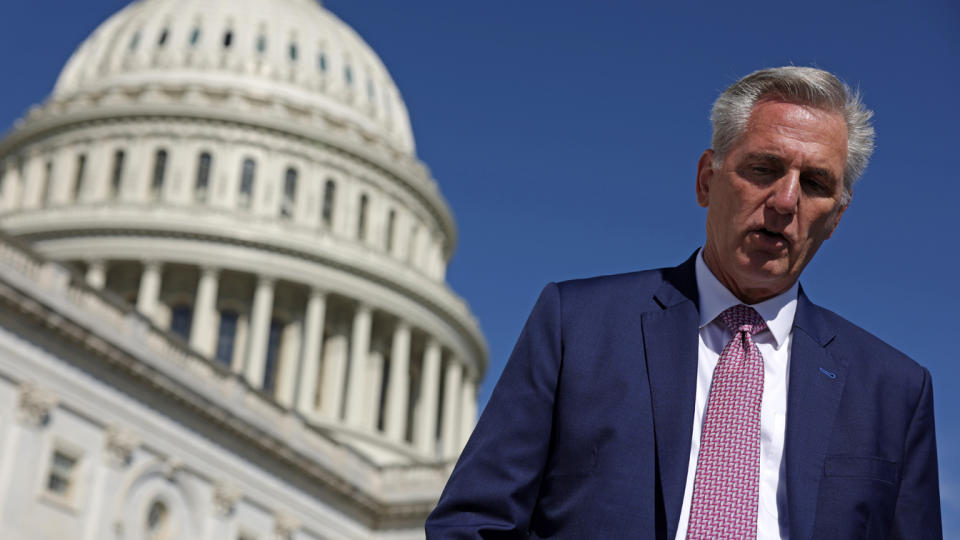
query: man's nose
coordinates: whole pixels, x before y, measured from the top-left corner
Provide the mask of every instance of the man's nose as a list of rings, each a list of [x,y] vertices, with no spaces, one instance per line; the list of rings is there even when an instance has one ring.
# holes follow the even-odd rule
[[[792,214],[796,212],[800,191],[800,186],[799,171],[789,170],[776,182],[772,186],[772,191],[768,199],[767,204],[776,211],[781,214]]]

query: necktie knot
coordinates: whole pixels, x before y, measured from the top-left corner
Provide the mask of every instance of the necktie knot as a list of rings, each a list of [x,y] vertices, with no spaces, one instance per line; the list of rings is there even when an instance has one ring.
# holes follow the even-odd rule
[[[742,331],[746,332],[750,335],[754,335],[765,330],[767,326],[764,320],[755,309],[743,304],[739,304],[729,308],[720,314],[720,318],[727,326],[734,335]]]

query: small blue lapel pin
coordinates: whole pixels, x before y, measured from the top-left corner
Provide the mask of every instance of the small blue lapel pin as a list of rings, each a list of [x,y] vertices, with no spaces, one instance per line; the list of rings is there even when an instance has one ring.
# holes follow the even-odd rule
[[[832,379],[834,379],[838,376],[833,372],[829,371],[822,367],[820,367],[819,370],[822,373]]]

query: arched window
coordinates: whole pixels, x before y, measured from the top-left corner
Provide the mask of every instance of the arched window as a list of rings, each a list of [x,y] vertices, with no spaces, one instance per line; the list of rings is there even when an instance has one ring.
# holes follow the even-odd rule
[[[325,74],[327,70],[327,62],[326,58],[325,53],[321,51],[318,53],[317,62],[318,68],[321,72]]]
[[[155,156],[152,183],[151,184],[151,197],[154,199],[159,199],[161,195],[165,178],[167,159],[167,152],[165,149],[161,149],[156,152]]]
[[[292,62],[297,60],[298,54],[298,47],[296,43],[290,43],[288,53],[289,51],[289,58]]]
[[[284,327],[284,323],[280,319],[272,318],[270,324],[266,359],[264,371],[264,377],[262,389],[266,394],[273,394],[277,378],[278,358]]]
[[[169,34],[169,30],[165,27],[161,32],[160,34],[157,42],[158,46],[162,48],[165,44],[167,40]]]
[[[373,103],[375,99],[375,91],[374,84],[372,80],[368,79],[367,82],[367,91],[369,102]]]
[[[396,211],[392,208],[388,214],[385,243],[385,248],[388,253],[393,252],[394,240],[394,236],[396,216]]]
[[[135,32],[130,41],[129,45],[129,49],[130,51],[134,51],[136,49],[139,42],[140,36],[140,32],[138,31],[136,32]]]
[[[112,177],[111,176],[110,194],[111,198],[115,198],[119,196],[122,188],[125,154],[124,150],[117,150],[114,154]]]
[[[146,537],[151,540],[165,538],[169,521],[169,510],[166,504],[160,500],[154,500],[149,507],[147,512],[145,525]]]
[[[223,39],[223,49],[229,49],[232,45],[232,38],[233,34],[231,30],[227,30],[224,34]]]
[[[83,192],[85,175],[86,161],[86,154],[79,154],[77,158],[74,185],[74,191],[73,196],[74,200],[79,200]]]
[[[364,194],[360,196],[358,211],[357,234],[357,238],[361,240],[366,240],[368,196]]]
[[[181,304],[174,307],[171,311],[171,318],[170,331],[179,336],[185,340],[189,339],[190,330],[192,321],[192,308],[186,304]]]
[[[266,37],[262,34],[257,37],[256,48],[258,53],[262,54],[266,52],[267,42]]]
[[[189,42],[191,46],[195,45],[199,42],[201,31],[199,27],[194,27],[190,35]]]
[[[344,75],[346,83],[349,87],[353,85],[353,77],[352,70],[350,65],[346,65],[344,69]]]
[[[243,161],[241,180],[239,190],[238,205],[242,208],[249,208],[251,203],[256,165],[254,159],[248,158]]]
[[[322,222],[324,226],[328,228],[332,227],[336,185],[332,179],[328,179],[325,184],[324,190],[322,212]]]
[[[216,353],[216,360],[227,367],[231,365],[234,352],[235,341],[239,316],[237,312],[232,310],[222,310],[220,313],[220,320]]]
[[[283,191],[283,197],[281,203],[280,212],[281,218],[289,218],[293,216],[295,205],[298,172],[295,168],[291,167],[286,170]]]
[[[204,152],[199,155],[195,185],[195,196],[197,201],[202,202],[206,201],[209,188],[209,183],[210,171],[212,163],[211,153]]]

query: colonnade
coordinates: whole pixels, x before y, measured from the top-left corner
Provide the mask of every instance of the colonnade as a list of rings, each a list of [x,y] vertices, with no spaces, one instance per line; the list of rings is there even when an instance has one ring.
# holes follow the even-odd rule
[[[160,260],[143,262],[91,260],[86,262],[85,278],[95,288],[111,288],[109,277],[114,272],[140,273],[128,277],[128,283],[136,283],[136,309],[159,326],[171,328],[169,296],[165,294],[165,280],[187,282],[195,287],[181,296],[192,300],[189,333],[182,336],[195,351],[227,366],[254,387],[271,395],[280,405],[298,412],[307,420],[341,423],[353,429],[376,434],[393,443],[410,446],[422,455],[442,460],[457,456],[476,422],[476,374],[465,360],[424,329],[417,328],[400,315],[319,288],[277,280],[269,276],[242,274],[205,266],[164,265]],[[237,298],[223,292],[224,284],[236,285],[239,280],[253,284],[251,296],[248,287],[231,287],[247,290],[247,298]],[[231,308],[239,313],[235,331],[225,325],[223,312],[241,302],[244,306]],[[233,351],[229,358],[218,357],[226,349]],[[117,290],[122,296],[131,297],[132,292]],[[234,340],[225,348],[222,340]]]

